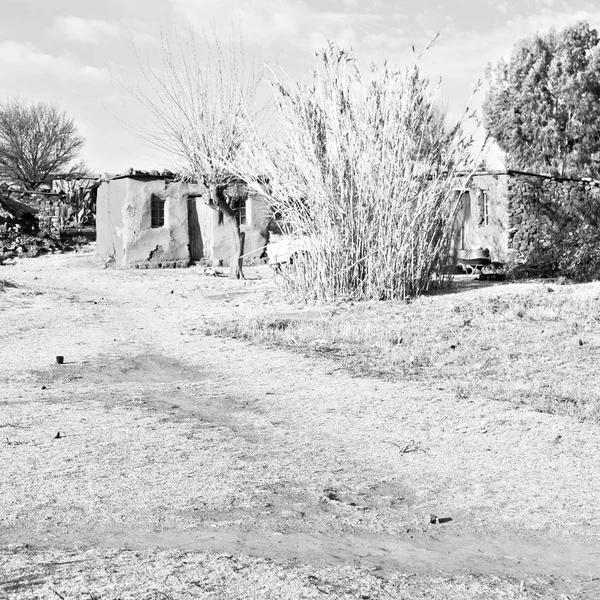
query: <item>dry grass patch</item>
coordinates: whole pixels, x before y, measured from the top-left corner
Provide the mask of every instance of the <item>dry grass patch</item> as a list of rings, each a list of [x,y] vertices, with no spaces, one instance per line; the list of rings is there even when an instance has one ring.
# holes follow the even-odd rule
[[[439,295],[422,297],[409,303],[387,302],[370,302],[327,307],[307,315],[298,313],[283,315],[275,312],[207,322],[206,333],[279,346],[332,358],[356,375],[430,382],[438,386],[451,387],[461,398],[476,395],[529,405],[540,411],[570,415],[583,420],[600,421],[600,402],[595,391],[600,388],[600,376],[596,367],[600,353],[600,287],[594,284],[587,286],[549,286],[544,284],[529,287],[526,291],[511,292],[509,287],[499,288],[499,293]]]

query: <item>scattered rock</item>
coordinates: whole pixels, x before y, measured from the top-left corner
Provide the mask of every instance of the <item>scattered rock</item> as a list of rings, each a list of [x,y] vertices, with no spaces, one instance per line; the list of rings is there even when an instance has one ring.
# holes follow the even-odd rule
[[[341,501],[338,495],[335,491],[335,490],[326,489],[325,491],[324,489],[325,495],[325,497],[329,500],[338,502],[342,502]]]

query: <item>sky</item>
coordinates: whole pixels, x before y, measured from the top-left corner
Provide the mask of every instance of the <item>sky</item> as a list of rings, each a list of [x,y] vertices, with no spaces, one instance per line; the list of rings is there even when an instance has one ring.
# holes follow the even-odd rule
[[[313,65],[313,52],[330,41],[353,49],[362,67],[385,61],[400,65],[412,60],[413,47],[420,52],[439,33],[439,39],[421,60],[424,72],[435,82],[441,77],[440,96],[453,117],[460,115],[469,101],[476,110],[484,97],[482,89],[472,98],[477,82],[485,79],[486,65],[508,57],[514,44],[520,39],[553,27],[560,29],[581,19],[600,30],[600,0],[417,0],[101,0],[0,0],[3,18],[0,22],[0,101],[16,96],[25,100],[57,103],[72,117],[86,141],[83,156],[94,173],[122,173],[129,168],[161,170],[172,166],[168,158],[147,145],[135,132],[146,128],[146,118],[125,87],[142,81],[141,63],[158,68],[161,55],[161,32],[213,29],[225,39],[234,27],[240,27],[247,55],[270,64],[278,63],[289,75],[300,79]],[[490,166],[501,168],[501,153],[493,149],[488,159]]]

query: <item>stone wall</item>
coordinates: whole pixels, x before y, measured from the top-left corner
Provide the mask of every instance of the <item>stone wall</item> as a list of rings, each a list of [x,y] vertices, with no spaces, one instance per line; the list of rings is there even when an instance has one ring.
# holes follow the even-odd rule
[[[37,204],[38,212],[39,229],[51,237],[59,238],[62,230],[65,224],[65,217],[67,216],[66,207],[60,199],[56,196],[38,196],[39,200]],[[61,222],[61,212],[63,217]]]
[[[62,231],[67,224],[66,222],[70,214],[69,207],[62,198],[55,194],[39,193],[33,193],[25,191],[7,191],[8,197],[24,204],[35,210],[38,223],[38,230],[48,236],[58,239]]]
[[[508,172],[506,198],[508,213],[508,247],[511,257],[518,262],[527,262],[535,251],[544,248],[560,249],[560,245],[570,234],[577,235],[577,231],[583,224],[597,229],[600,225],[600,181],[565,179],[514,172]]]

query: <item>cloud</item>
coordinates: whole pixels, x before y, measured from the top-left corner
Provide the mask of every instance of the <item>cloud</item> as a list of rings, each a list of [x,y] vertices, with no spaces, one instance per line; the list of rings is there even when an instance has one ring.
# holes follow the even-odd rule
[[[39,50],[32,44],[28,42],[24,43],[12,40],[6,40],[0,43],[0,60],[1,70],[5,73],[11,69],[17,73],[31,74],[41,76],[50,75],[62,81],[83,80],[90,82],[108,79],[108,69],[79,64],[73,57],[66,55],[57,56],[45,53]]]
[[[79,43],[98,44],[106,41],[106,38],[115,37],[120,33],[121,29],[117,23],[96,19],[86,19],[75,16],[70,15],[66,16],[58,16],[53,19],[53,26],[70,41]]]
[[[330,9],[331,3],[323,3],[322,9],[316,9],[304,0],[222,0],[218,4],[208,0],[169,0],[175,14],[182,21],[199,29],[213,23],[220,34],[230,32],[232,23],[240,25],[244,40],[247,44],[264,48],[278,48],[283,55],[288,51],[300,49],[313,49],[329,39],[345,45],[356,45],[369,30],[388,29],[396,20],[378,9],[376,3],[358,3],[351,0],[344,0],[343,12]]]

